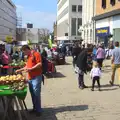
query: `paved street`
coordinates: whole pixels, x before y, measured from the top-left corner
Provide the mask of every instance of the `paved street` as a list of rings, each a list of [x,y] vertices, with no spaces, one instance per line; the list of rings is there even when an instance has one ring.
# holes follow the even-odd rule
[[[118,86],[111,87],[109,86],[109,82],[111,74],[110,62],[105,62],[105,65],[104,70],[102,75],[101,84],[104,87],[100,88],[103,90],[101,92],[97,91],[97,87],[94,92],[91,92],[91,88],[89,87],[88,89],[80,90],[78,87],[77,81],[77,77],[73,70],[72,64],[72,60],[73,59],[69,58],[67,60],[68,64],[63,66],[57,66],[57,75],[56,75],[52,78],[45,80],[45,84],[42,88],[42,105],[44,109],[43,115],[39,118],[35,118],[34,116],[30,116],[34,118],[34,120],[120,120],[120,90]],[[86,85],[91,86],[92,81],[91,80],[89,74],[85,76],[85,83]],[[29,93],[26,99],[26,102],[29,108],[32,108],[30,96]],[[116,82],[117,84],[117,79]]]

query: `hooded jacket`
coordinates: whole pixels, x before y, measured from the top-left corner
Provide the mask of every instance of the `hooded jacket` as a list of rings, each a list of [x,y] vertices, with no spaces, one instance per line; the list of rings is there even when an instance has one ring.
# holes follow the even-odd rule
[[[83,50],[78,56],[76,63],[77,67],[85,73],[87,73],[87,50]]]

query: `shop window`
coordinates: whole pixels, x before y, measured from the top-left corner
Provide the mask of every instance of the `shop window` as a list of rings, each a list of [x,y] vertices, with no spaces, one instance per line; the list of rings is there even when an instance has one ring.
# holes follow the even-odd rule
[[[115,5],[115,0],[110,0],[110,4],[113,5]]]
[[[106,6],[106,0],[102,0],[102,8],[104,8],[105,10]]]

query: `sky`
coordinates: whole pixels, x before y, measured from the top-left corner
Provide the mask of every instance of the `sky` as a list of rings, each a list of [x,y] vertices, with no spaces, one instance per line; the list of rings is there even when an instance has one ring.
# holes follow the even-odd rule
[[[56,22],[56,16],[57,4],[57,0],[12,0],[15,4],[17,8],[17,15],[22,17],[22,23],[24,28],[26,25],[26,23],[33,23],[35,28],[46,28],[52,31],[53,29],[53,24],[55,20]]]

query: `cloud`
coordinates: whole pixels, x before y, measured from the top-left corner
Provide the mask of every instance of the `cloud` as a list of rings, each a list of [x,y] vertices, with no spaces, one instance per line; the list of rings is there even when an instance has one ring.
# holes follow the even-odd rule
[[[53,24],[56,19],[56,14],[44,12],[38,11],[33,11],[25,9],[23,6],[17,5],[17,10],[18,16],[21,16],[22,18],[22,23],[25,28],[27,22],[28,23],[33,23],[35,28],[48,28],[49,30],[53,30]]]

